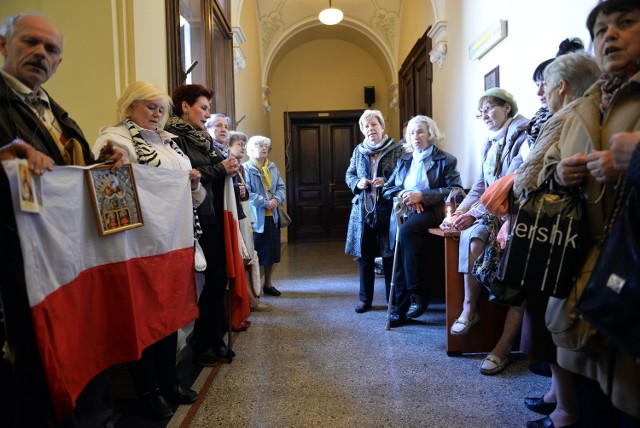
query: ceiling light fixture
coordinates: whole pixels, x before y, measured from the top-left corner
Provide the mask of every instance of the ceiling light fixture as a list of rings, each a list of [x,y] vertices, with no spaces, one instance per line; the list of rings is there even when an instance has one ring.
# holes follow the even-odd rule
[[[321,11],[318,17],[321,22],[326,25],[333,25],[337,24],[342,21],[343,17],[343,12],[337,8],[333,8],[331,4],[331,0],[329,0],[329,8],[325,9]]]

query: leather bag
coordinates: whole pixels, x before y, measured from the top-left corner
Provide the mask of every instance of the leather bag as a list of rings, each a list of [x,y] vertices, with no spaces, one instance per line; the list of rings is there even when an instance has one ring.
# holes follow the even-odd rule
[[[640,305],[640,223],[640,206],[635,188],[631,188],[614,215],[607,234],[588,282],[576,306],[576,311],[602,334],[618,347],[636,358],[640,358],[640,317],[636,316]]]
[[[291,219],[289,215],[282,205],[278,205],[277,207],[278,219],[278,223],[280,228],[284,228],[289,226],[291,223]]]

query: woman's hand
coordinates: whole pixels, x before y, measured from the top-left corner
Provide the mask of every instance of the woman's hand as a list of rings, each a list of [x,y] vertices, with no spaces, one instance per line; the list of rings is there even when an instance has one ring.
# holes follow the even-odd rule
[[[476,220],[476,218],[468,213],[462,214],[456,214],[452,216],[450,220],[452,228],[458,230],[464,230],[472,226]]]
[[[37,175],[41,175],[46,171],[52,171],[54,166],[54,161],[43,153],[38,151],[31,145],[18,138],[17,138],[9,144],[1,148],[0,149],[0,160],[8,160],[18,158],[22,158],[26,159],[30,170]]]
[[[274,198],[273,198],[269,201],[268,206],[268,208],[272,210],[274,210],[278,205],[278,201]]]
[[[614,166],[612,153],[610,150],[596,151],[594,150],[586,156],[587,163],[586,167],[593,177],[600,183],[615,183],[620,173]]]
[[[444,219],[439,226],[441,230],[449,230],[453,228],[453,223],[456,219],[457,217],[457,213],[452,216]]]
[[[239,165],[237,160],[234,156],[230,158],[226,159],[221,162],[223,165],[225,169],[227,175],[230,176],[234,175],[238,172],[239,168]]]
[[[372,181],[365,178],[361,178],[358,182],[356,186],[358,188],[362,190],[367,189],[371,183],[371,182]]]
[[[241,199],[244,199],[246,196],[246,185],[242,184],[238,184],[239,191],[239,195]]]
[[[189,172],[189,178],[191,182],[191,190],[195,190],[197,189],[200,182],[201,177],[201,173],[196,169],[191,169]]]
[[[116,147],[114,145],[112,141],[108,140],[106,144],[100,151],[97,161],[101,163],[110,161],[114,162],[110,170],[113,173],[121,166],[124,164],[127,159],[123,151]]]
[[[401,196],[403,203],[409,207],[411,207],[415,212],[420,213],[424,211],[424,208],[422,204],[422,193],[418,191],[404,191]]]
[[[374,187],[379,188],[383,186],[384,184],[384,178],[380,177],[378,177],[371,181],[371,185]]]
[[[614,134],[610,140],[610,145],[613,158],[613,164],[616,169],[620,171],[626,171],[633,153],[640,141],[640,131],[636,131],[634,132],[623,132]]]
[[[581,184],[587,171],[587,157],[581,153],[577,153],[572,156],[567,158],[563,158],[556,166],[555,173],[555,180],[561,185],[565,187],[575,187]]]

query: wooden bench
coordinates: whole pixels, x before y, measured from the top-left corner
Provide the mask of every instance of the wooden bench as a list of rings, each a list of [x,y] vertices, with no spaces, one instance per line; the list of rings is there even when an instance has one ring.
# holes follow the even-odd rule
[[[446,304],[446,331],[447,335],[446,350],[448,356],[456,356],[465,353],[482,353],[491,351],[501,336],[508,307],[504,305],[496,304],[488,301],[488,292],[483,288],[481,292],[478,304],[479,321],[466,336],[454,336],[450,334],[450,327],[461,313],[464,296],[464,285],[463,274],[458,272],[459,237],[459,231],[444,231],[438,228],[429,228],[429,234],[440,237],[444,255],[445,296]]]

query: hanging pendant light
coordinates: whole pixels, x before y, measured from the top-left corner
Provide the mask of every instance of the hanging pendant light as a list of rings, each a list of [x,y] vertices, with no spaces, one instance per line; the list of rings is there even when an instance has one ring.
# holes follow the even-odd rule
[[[325,9],[321,11],[318,17],[321,22],[326,25],[334,25],[339,23],[343,18],[343,12],[337,8],[333,8],[331,4],[331,0],[329,0],[329,8]]]

